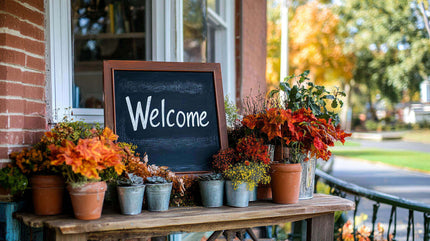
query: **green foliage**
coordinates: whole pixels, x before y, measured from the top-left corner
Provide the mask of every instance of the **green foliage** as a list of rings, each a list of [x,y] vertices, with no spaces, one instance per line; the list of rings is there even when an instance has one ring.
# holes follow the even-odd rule
[[[293,74],[293,75],[286,77],[285,81],[279,84],[279,88],[271,91],[269,95],[271,98],[276,94],[281,93],[281,99],[283,99],[283,105],[286,109],[290,109],[293,111],[303,108],[311,109],[314,115],[318,118],[322,118],[326,120],[331,119],[335,126],[340,122],[339,114],[333,110],[344,106],[341,97],[346,97],[345,93],[336,88],[336,91],[330,92],[325,87],[308,82],[310,79],[308,78],[309,70],[308,70],[297,76]],[[290,85],[289,81],[295,79],[298,78],[297,84]],[[328,105],[330,102],[330,108]]]
[[[385,1],[373,1],[347,0],[338,5],[337,12],[342,22],[339,26],[343,26],[338,36],[345,44],[344,51],[355,55],[356,65],[354,72],[354,82],[367,86],[368,101],[372,104],[374,96],[378,93],[393,103],[399,102],[403,97],[404,92],[408,94],[408,99],[411,100],[419,90],[419,84],[423,79],[427,79],[430,72],[430,42],[419,15],[417,4],[407,0]]]
[[[235,104],[230,100],[228,96],[225,96],[224,102],[226,119],[227,125],[230,128],[234,126],[235,122],[235,121],[239,119],[239,116],[237,108]]]
[[[10,190],[10,194],[13,196],[18,195],[22,195],[27,187],[28,183],[28,179],[27,178],[19,169],[19,168],[12,166],[8,166],[3,168],[0,170],[0,185],[7,190]]]

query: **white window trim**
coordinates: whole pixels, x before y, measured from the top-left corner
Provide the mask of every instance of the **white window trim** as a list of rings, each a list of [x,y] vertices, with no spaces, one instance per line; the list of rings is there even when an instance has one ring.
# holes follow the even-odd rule
[[[210,8],[209,7],[207,12],[208,18],[208,23],[216,27],[215,36],[215,61],[221,63],[221,68],[223,80],[223,87],[224,95],[228,96],[230,100],[235,100],[236,94],[235,71],[235,57],[234,16],[234,8],[235,6],[234,1],[226,0],[220,0],[220,15]]]

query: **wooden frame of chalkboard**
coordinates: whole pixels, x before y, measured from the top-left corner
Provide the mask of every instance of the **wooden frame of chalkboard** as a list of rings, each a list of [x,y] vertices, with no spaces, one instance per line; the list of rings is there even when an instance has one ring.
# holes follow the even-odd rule
[[[210,171],[210,159],[218,150],[228,148],[228,143],[220,65],[216,63],[197,63],[133,61],[108,60],[104,62],[103,80],[104,78],[105,125],[113,130],[119,137],[119,141],[130,142],[138,146],[137,152],[148,154],[150,164],[165,166],[178,173],[201,173]]]

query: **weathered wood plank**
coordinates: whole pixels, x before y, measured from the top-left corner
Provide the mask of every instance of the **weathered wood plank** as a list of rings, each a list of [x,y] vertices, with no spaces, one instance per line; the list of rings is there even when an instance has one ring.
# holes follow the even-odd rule
[[[341,210],[345,211],[354,209],[354,202],[334,196],[320,194],[316,194],[313,199],[307,200],[303,200],[296,204],[286,205],[281,205],[270,202],[256,202],[245,208],[234,208],[225,206],[220,208],[189,207],[185,208],[172,208],[166,212],[152,212],[144,211],[142,214],[134,216],[127,216],[114,213],[104,213],[100,219],[91,221],[77,220],[70,216],[41,217],[29,214],[18,213],[15,216],[27,225],[34,227],[40,227],[44,226],[53,229],[55,229],[64,234],[89,233],[96,235],[101,232],[115,232],[139,230],[139,233],[164,233],[176,231],[192,232],[244,228],[301,220],[323,214]]]
[[[334,213],[330,213],[316,217],[307,220],[307,241],[332,241],[333,239],[334,221]]]

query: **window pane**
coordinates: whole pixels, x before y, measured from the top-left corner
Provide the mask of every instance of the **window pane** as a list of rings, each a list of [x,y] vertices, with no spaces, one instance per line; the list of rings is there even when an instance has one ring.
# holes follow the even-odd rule
[[[215,12],[218,14],[220,14],[220,0],[207,0],[207,4],[208,8],[210,8]]]
[[[184,50],[184,62],[206,62],[206,0],[183,0],[183,18]]]
[[[73,85],[73,108],[103,108],[103,85],[102,80],[103,60],[145,60],[145,40],[145,1],[137,0],[116,1],[112,0],[72,0],[72,35],[74,64]]]

